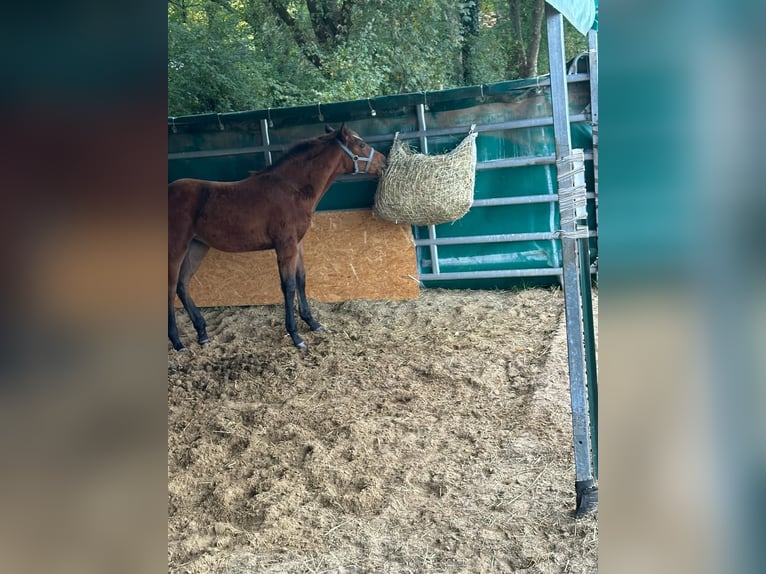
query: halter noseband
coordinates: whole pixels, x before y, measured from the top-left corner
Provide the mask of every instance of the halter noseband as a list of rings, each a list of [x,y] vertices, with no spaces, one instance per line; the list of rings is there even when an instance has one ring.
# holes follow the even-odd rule
[[[371,146],[370,149],[370,154],[368,158],[361,157],[354,153],[344,144],[340,140],[336,140],[347,155],[349,155],[353,161],[354,165],[354,174],[359,173],[368,173],[375,151]],[[366,162],[366,167],[363,172],[359,169],[358,162],[362,161]]]

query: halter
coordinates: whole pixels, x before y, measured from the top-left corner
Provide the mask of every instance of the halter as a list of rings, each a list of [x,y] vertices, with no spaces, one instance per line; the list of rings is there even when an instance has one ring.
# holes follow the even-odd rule
[[[354,165],[354,174],[359,173],[368,173],[375,151],[371,146],[370,148],[370,153],[369,157],[365,158],[361,157],[354,153],[344,144],[340,140],[336,140],[344,151],[348,155],[352,158]],[[366,161],[366,169],[362,172],[359,168],[358,161]]]

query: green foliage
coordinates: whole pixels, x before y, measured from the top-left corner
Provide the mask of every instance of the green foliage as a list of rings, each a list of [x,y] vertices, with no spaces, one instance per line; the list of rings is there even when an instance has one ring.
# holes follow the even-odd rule
[[[513,34],[509,11],[510,1],[464,0],[217,0],[169,0],[168,8],[168,114],[180,115],[308,104],[370,97],[397,93],[444,89],[472,83],[486,83],[518,77],[518,67],[513,65],[521,42]],[[567,58],[585,48],[586,40],[570,27],[567,33]],[[543,22],[543,39],[539,58],[541,74],[547,71]],[[533,0],[518,0],[525,11]],[[524,27],[524,35],[534,33]]]
[[[210,111],[229,111],[258,105],[262,98],[268,77],[264,74],[265,70],[255,65],[257,60],[253,56],[254,47],[246,38],[237,33],[235,22],[220,11],[200,16],[198,21],[181,21],[171,16],[168,23],[168,87],[169,113],[198,113]]]

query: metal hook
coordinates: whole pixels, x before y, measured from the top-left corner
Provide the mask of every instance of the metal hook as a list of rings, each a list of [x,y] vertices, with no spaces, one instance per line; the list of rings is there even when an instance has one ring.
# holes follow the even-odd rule
[[[485,101],[485,97],[483,91],[483,84],[480,84],[480,96],[479,101],[482,103],[486,102]]]
[[[427,111],[430,109],[427,100],[427,92],[425,91],[423,91],[424,101],[424,110]]]
[[[267,112],[268,126],[269,128],[273,128],[274,126],[274,124],[271,118],[270,113],[270,108],[267,108]]]
[[[318,118],[320,122],[322,122],[324,121],[324,117],[321,111],[321,103],[319,103],[317,104],[318,108]]]
[[[371,101],[368,97],[368,105],[370,109],[371,113],[371,116],[374,117],[376,116],[376,111],[373,107],[371,103]]]
[[[217,117],[218,121],[220,130],[222,131],[225,129],[223,124],[221,120],[221,114],[219,113],[218,112]]]
[[[171,116],[171,128],[173,133],[177,133],[177,128],[175,123],[175,119],[177,119],[173,116],[172,118]]]

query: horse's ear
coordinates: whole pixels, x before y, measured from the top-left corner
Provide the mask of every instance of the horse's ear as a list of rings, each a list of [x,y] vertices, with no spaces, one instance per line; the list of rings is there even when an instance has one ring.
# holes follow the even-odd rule
[[[338,135],[338,139],[339,139],[344,142],[348,141],[349,133],[348,129],[346,126],[345,122],[343,122],[340,127],[337,131]]]
[[[326,124],[325,127],[325,133],[331,133],[335,131],[332,127]]]

